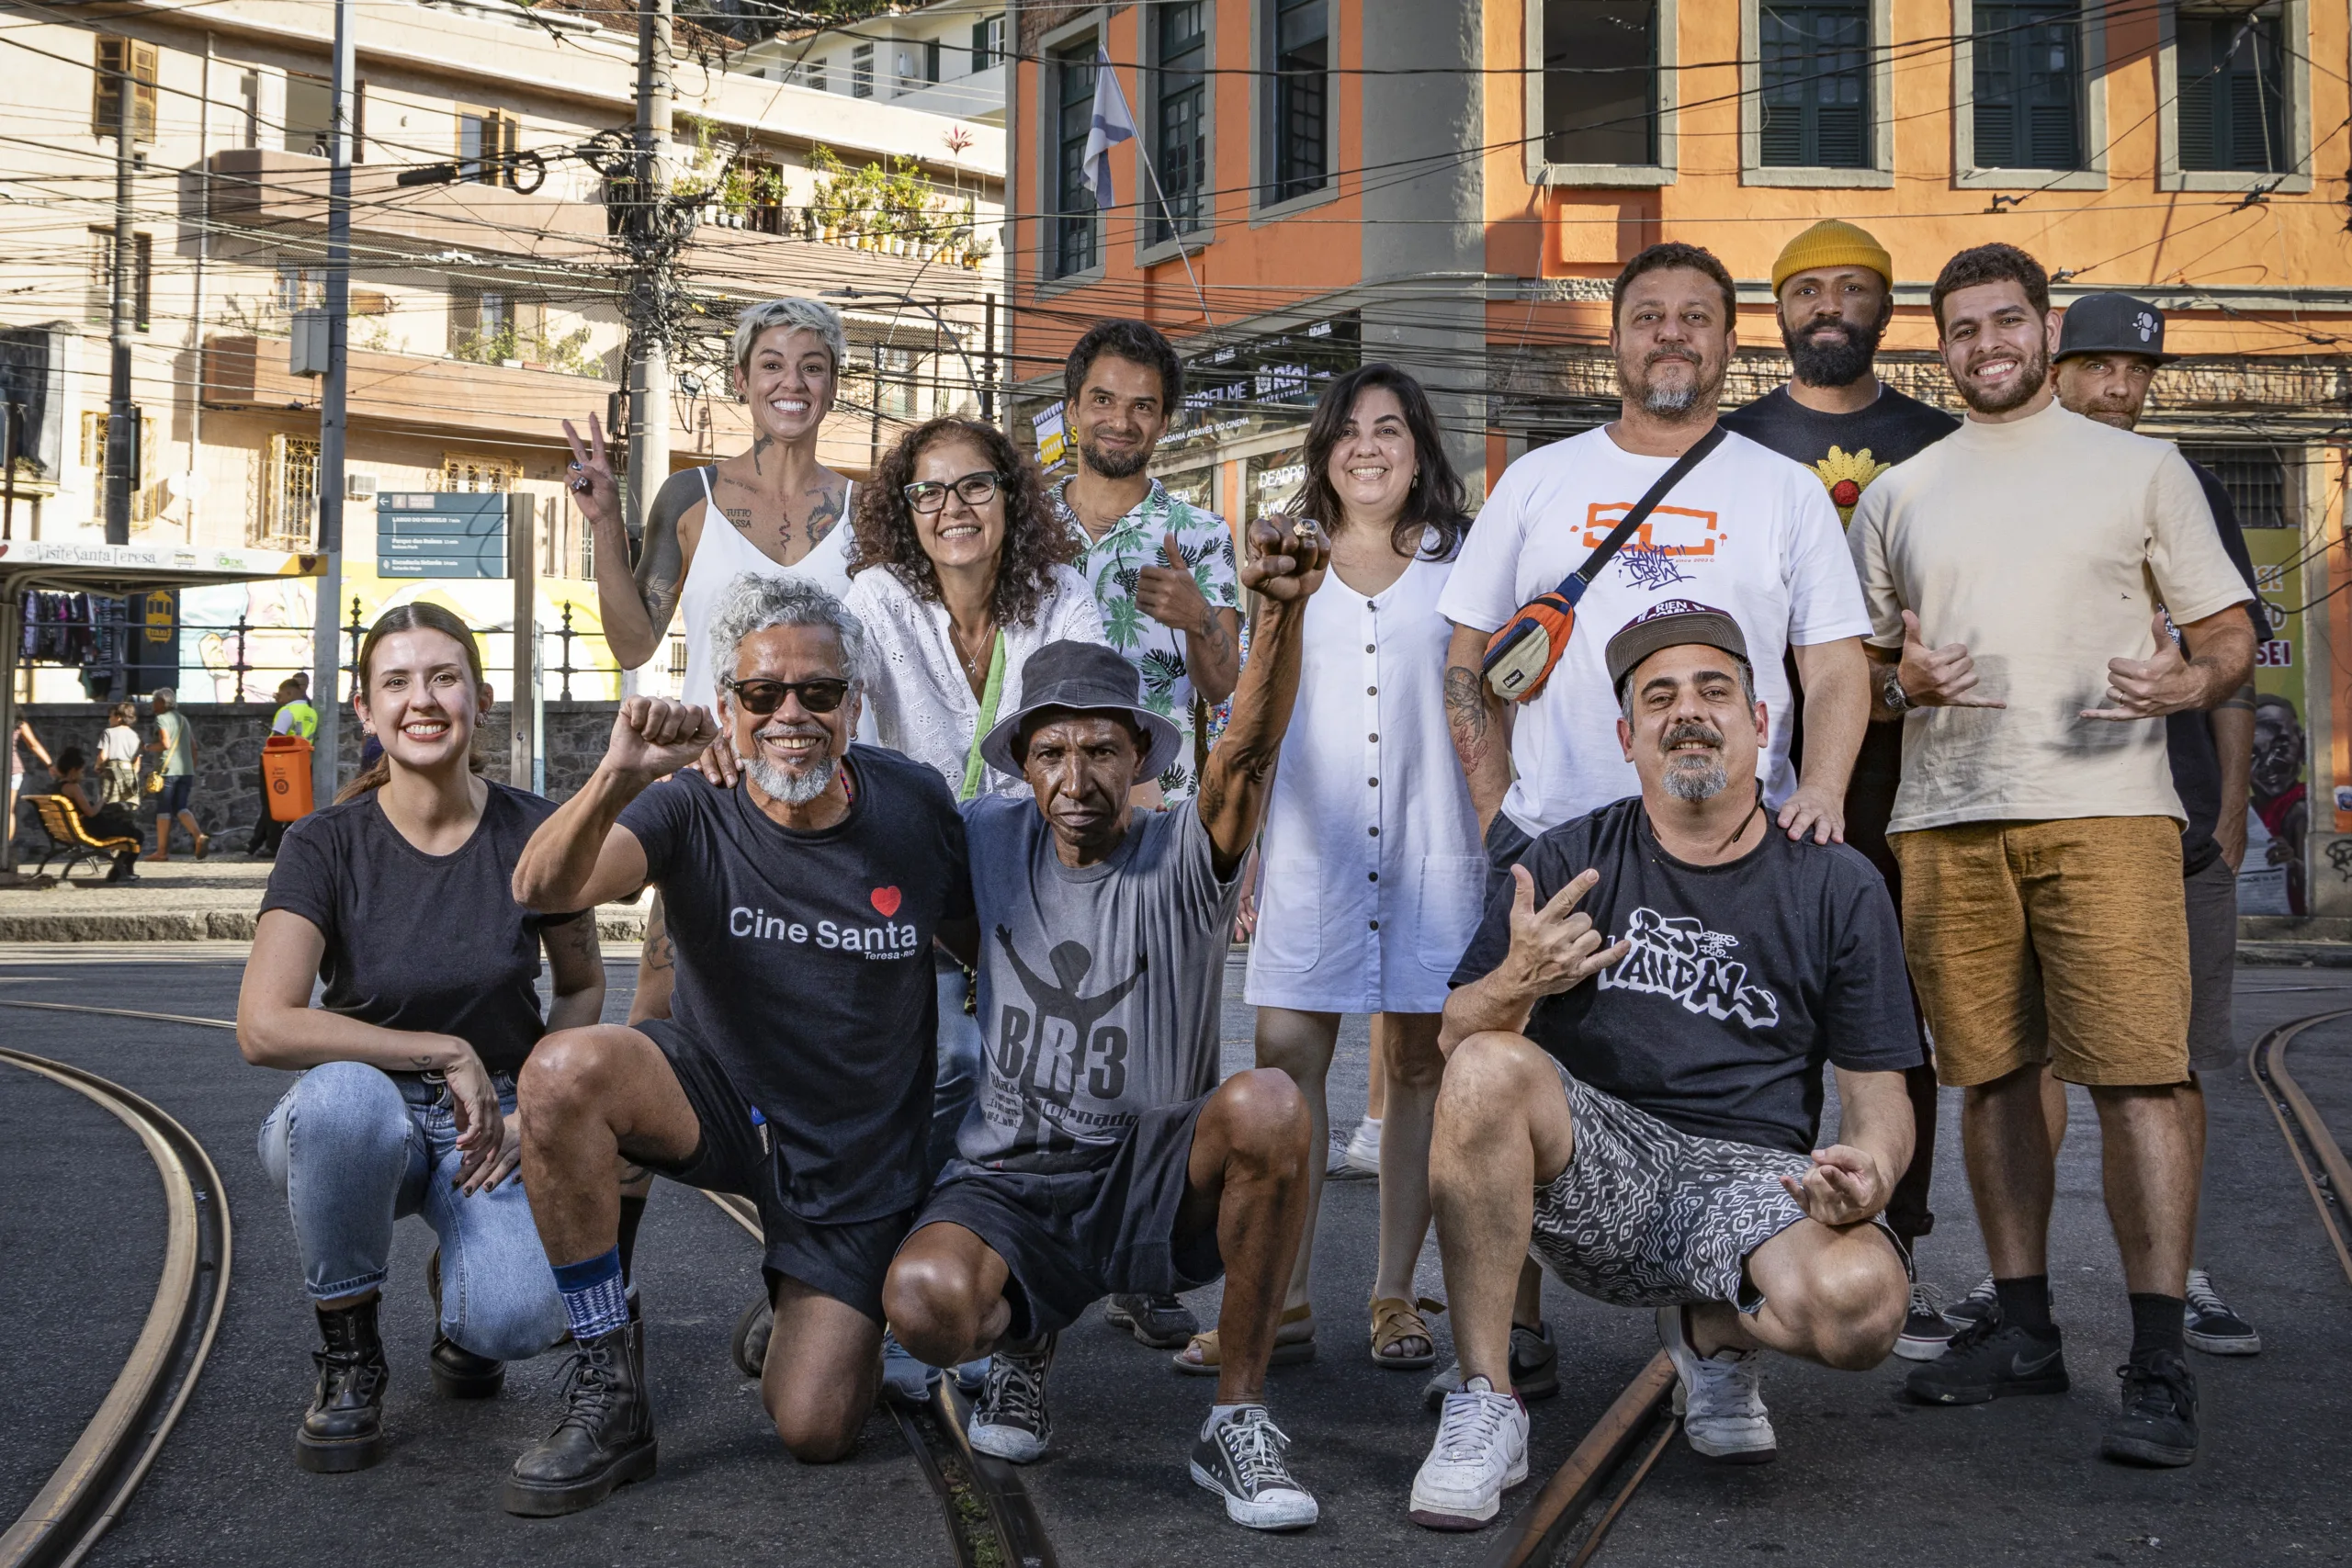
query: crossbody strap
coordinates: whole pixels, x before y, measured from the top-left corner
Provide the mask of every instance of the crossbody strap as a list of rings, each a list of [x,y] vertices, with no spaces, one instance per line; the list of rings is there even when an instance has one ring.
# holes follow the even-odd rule
[[[1582,594],[1645,521],[1689,473],[1724,443],[1729,432],[1719,423],[1675,460],[1577,570],[1562,581],[1557,592],[1572,606],[1580,602]]]
[[[983,740],[995,727],[1003,688],[1006,660],[1004,635],[1001,629],[995,635],[987,681],[969,750],[959,801],[968,802],[977,796],[985,779],[986,765],[981,750]]]

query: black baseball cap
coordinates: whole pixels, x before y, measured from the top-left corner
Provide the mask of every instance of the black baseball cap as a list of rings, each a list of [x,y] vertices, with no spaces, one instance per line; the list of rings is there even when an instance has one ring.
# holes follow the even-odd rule
[[[1746,663],[1750,662],[1745,637],[1735,617],[1720,609],[1676,598],[1653,604],[1611,637],[1604,648],[1604,660],[1613,690],[1621,691],[1626,680],[1645,660],[1668,648],[1694,644],[1712,647],[1730,654]]]
[[[2109,291],[2085,296],[2073,303],[2062,317],[2060,343],[2052,359],[2054,363],[2075,355],[2097,353],[2128,354],[2149,358],[2163,366],[2181,357],[2165,353],[2165,316],[2156,306],[2128,294]]]

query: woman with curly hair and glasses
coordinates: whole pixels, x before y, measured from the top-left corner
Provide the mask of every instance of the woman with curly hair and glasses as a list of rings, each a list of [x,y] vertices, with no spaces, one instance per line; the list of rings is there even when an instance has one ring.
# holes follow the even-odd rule
[[[941,417],[909,432],[885,457],[872,485],[860,491],[849,562],[854,577],[847,602],[871,633],[868,703],[880,742],[938,769],[960,798],[1027,790],[1023,778],[992,770],[981,758],[976,739],[1021,704],[1020,671],[1032,652],[1056,640],[1105,641],[1092,591],[1072,568],[1079,540],[1052,515],[1035,464],[995,427],[969,420]]]

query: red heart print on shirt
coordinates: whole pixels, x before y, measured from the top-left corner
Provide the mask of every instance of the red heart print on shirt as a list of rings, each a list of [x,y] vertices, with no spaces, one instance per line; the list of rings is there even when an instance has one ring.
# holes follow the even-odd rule
[[[874,889],[870,894],[870,902],[886,919],[894,917],[901,906],[902,898],[900,889],[892,886]]]

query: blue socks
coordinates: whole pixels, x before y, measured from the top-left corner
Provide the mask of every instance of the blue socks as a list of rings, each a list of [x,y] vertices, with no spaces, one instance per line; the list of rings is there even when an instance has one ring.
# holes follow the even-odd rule
[[[561,1295],[575,1341],[582,1343],[628,1325],[628,1311],[618,1247],[615,1247],[597,1257],[580,1262],[552,1267],[554,1276]]]

